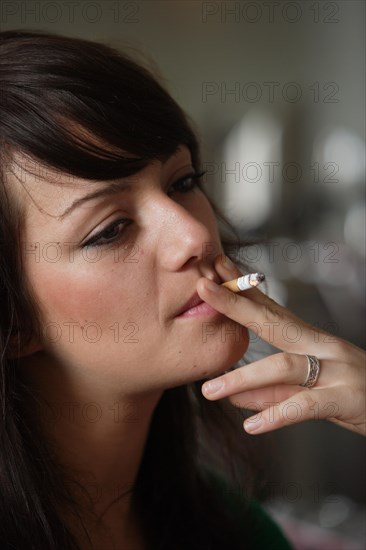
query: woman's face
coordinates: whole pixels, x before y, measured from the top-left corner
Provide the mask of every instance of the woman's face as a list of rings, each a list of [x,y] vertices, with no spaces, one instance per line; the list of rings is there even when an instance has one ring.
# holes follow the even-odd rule
[[[19,186],[19,197],[25,202],[26,216],[23,250],[26,277],[40,309],[42,332],[39,347],[51,366],[54,361],[69,379],[86,380],[90,383],[125,394],[132,394],[177,386],[214,375],[231,367],[246,351],[248,344],[247,331],[219,313],[177,317],[177,313],[196,291],[196,282],[203,276],[221,282],[213,267],[214,257],[222,251],[215,214],[201,189],[192,186],[191,175],[194,171],[189,150],[182,146],[165,163],[153,162],[135,176],[101,183],[56,174],[56,183],[48,183],[27,175],[26,187],[35,201]],[[79,200],[94,192],[104,194],[86,201]],[[121,184],[131,184],[123,190]]]

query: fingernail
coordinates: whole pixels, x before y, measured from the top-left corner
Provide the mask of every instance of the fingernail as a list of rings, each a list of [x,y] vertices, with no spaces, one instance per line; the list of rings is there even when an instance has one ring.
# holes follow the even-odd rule
[[[224,382],[223,380],[218,378],[204,383],[202,387],[202,390],[206,395],[210,395],[219,391],[224,386]]]
[[[254,421],[249,419],[244,423],[244,427],[245,431],[252,433],[259,431],[262,427],[263,426],[263,422],[261,419],[255,420]]]
[[[216,292],[220,290],[220,286],[215,283],[214,282],[210,280],[206,280],[205,284],[205,288],[208,290],[212,292]]]

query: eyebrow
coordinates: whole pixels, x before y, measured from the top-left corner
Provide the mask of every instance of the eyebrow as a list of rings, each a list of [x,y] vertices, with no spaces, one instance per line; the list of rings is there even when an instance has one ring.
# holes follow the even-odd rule
[[[102,197],[114,195],[122,192],[131,191],[132,187],[131,183],[125,182],[113,182],[100,189],[85,196],[75,200],[62,214],[57,217],[60,220],[62,220],[78,207],[87,202],[94,199]]]

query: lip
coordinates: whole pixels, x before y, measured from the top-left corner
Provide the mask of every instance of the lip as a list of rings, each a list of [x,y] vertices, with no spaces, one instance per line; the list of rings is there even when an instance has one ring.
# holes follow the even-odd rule
[[[203,301],[199,296],[197,292],[195,292],[191,297],[178,311],[175,316],[178,316],[182,314],[188,310],[202,303],[203,303]]]
[[[190,308],[179,315],[178,314],[178,318],[192,318],[206,316],[214,316],[221,315],[220,313],[205,302],[202,302],[197,305]]]
[[[177,317],[201,304],[205,304],[208,308],[209,306],[200,297],[196,291],[182,307],[175,313],[174,317]],[[217,277],[213,277],[213,281],[220,285],[220,281],[217,280]]]

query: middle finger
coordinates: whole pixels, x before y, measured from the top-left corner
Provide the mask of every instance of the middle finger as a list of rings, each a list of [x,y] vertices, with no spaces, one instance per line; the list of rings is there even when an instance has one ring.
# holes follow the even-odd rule
[[[281,384],[289,384],[300,385],[305,381],[308,371],[308,365],[306,356],[304,355],[281,352],[259,360],[236,369],[214,379],[204,383],[202,387],[202,392],[206,398],[215,400],[248,390],[257,389],[265,386]],[[317,383],[317,387],[321,387],[325,384],[324,377],[327,369],[321,369]]]

